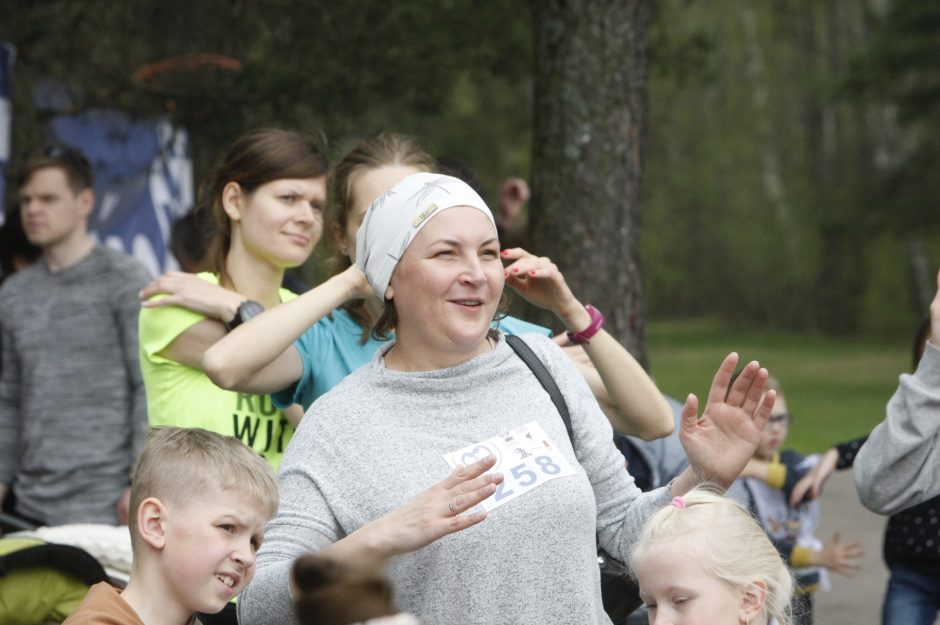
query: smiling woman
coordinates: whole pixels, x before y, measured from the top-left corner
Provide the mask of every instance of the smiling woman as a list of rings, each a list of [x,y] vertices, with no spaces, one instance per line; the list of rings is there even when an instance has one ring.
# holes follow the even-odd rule
[[[297,296],[281,286],[285,270],[303,264],[322,235],[327,162],[311,138],[284,130],[259,130],[237,139],[207,186],[216,232],[210,255],[215,270],[195,275],[172,271],[156,279],[140,293],[144,302],[140,317],[141,366],[147,391],[150,424],[198,427],[240,438],[276,468],[294,431],[288,416],[299,418],[300,411],[281,413],[268,396],[233,392],[218,388],[202,371],[202,357],[207,348],[250,317]]]
[[[530,332],[522,336],[555,379],[571,415],[572,435],[534,374],[491,325],[507,277],[516,266],[503,267],[493,217],[483,200],[461,180],[437,174],[414,172],[373,201],[356,235],[356,264],[385,308],[377,328],[388,325],[395,333],[368,362],[313,404],[285,454],[278,479],[282,505],[266,529],[266,542],[258,554],[257,576],[239,599],[239,621],[251,625],[283,623],[292,617],[291,568],[294,559],[312,551],[338,562],[386,566],[401,607],[428,623],[610,623],[602,604],[596,546],[623,560],[645,520],[672,498],[707,480],[727,487],[752,453],[773,403],[774,392],[762,393],[767,371],[750,362],[732,386],[729,381],[738,357],[729,354],[717,372],[706,411],[699,420],[697,400],[691,395],[683,410],[682,442],[691,464],[670,486],[643,494],[633,483],[612,440],[612,429],[575,365],[550,338]],[[545,566],[545,553],[553,554],[550,568]]]

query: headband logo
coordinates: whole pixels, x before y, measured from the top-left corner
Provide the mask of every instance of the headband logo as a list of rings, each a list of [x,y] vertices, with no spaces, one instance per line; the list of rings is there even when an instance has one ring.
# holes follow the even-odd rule
[[[438,205],[436,203],[432,203],[419,214],[414,219],[411,224],[412,228],[417,228],[431,215],[438,209]]]

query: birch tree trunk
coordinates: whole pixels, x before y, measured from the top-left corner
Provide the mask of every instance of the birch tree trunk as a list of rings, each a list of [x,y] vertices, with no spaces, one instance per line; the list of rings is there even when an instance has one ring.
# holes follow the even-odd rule
[[[645,338],[645,302],[639,254],[640,197],[647,118],[650,6],[647,0],[532,0],[535,47],[535,81],[532,177],[533,198],[530,216],[531,252],[551,257],[562,271],[580,301],[593,304],[607,316],[606,329],[623,343],[642,364],[647,365]]]

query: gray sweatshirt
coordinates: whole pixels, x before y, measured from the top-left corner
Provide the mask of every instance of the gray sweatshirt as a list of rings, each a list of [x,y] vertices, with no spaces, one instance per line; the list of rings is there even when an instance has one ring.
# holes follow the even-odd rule
[[[532,373],[501,339],[495,350],[448,369],[415,373],[392,372],[383,366],[382,353],[312,405],[286,451],[279,474],[281,504],[276,516],[268,525],[254,580],[238,600],[239,618],[243,625],[293,623],[287,579],[296,556],[323,548],[395,508],[446,477],[451,471],[443,455],[536,420],[577,473],[550,481],[496,509],[481,524],[439,540],[423,549],[393,559],[387,568],[399,606],[431,625],[586,623],[610,623],[602,608],[595,536],[610,553],[624,558],[647,517],[670,500],[666,488],[642,495],[624,468],[623,457],[613,444],[611,428],[581,376],[560,349],[547,338],[531,334],[524,337],[552,373],[569,406],[576,440],[573,450],[560,416]]]
[[[128,484],[132,464],[143,443],[147,419],[145,393],[138,362],[137,319],[139,308],[137,293],[149,280],[149,274],[135,259],[99,245],[76,264],[54,273],[41,261],[9,278],[0,291],[0,330],[2,334],[2,369],[0,373],[0,481],[13,483],[18,512],[51,525],[81,522],[117,523],[116,502]]]
[[[886,419],[875,428],[857,454],[852,468],[861,501],[868,509],[881,514],[893,514],[937,496],[940,492],[940,348],[927,341],[924,353],[914,374],[901,374],[898,388],[887,404]]]

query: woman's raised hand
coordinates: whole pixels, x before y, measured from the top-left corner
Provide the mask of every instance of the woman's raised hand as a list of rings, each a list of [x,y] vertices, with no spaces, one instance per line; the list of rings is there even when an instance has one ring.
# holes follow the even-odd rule
[[[512,248],[501,251],[501,259],[511,262],[504,269],[506,284],[517,292],[530,303],[541,308],[551,310],[562,319],[566,326],[580,329],[580,318],[570,319],[573,323],[569,324],[569,317],[579,315],[587,317],[584,307],[574,296],[557,266],[548,257],[538,257],[521,248]]]
[[[404,505],[361,528],[359,532],[367,531],[370,536],[367,541],[382,559],[417,550],[444,536],[465,529],[483,521],[488,514],[483,510],[469,511],[494,493],[503,479],[502,473],[483,474],[494,466],[496,458],[491,455],[471,465],[457,467],[447,478],[412,498]]]
[[[682,411],[680,430],[680,441],[688,456],[691,467],[700,481],[710,481],[726,489],[736,479],[756,449],[774,403],[776,394],[773,390],[763,393],[769,373],[755,361],[748,363],[732,385],[731,380],[738,358],[737,353],[731,353],[722,362],[714,378],[703,414],[698,418],[698,398],[690,394]]]
[[[194,274],[175,271],[169,271],[154,279],[141,290],[138,295],[143,307],[152,308],[164,306],[181,306],[209,317],[225,321],[230,320],[239,306],[245,299],[243,295],[206,281]],[[153,297],[158,295],[165,295],[165,297]]]

